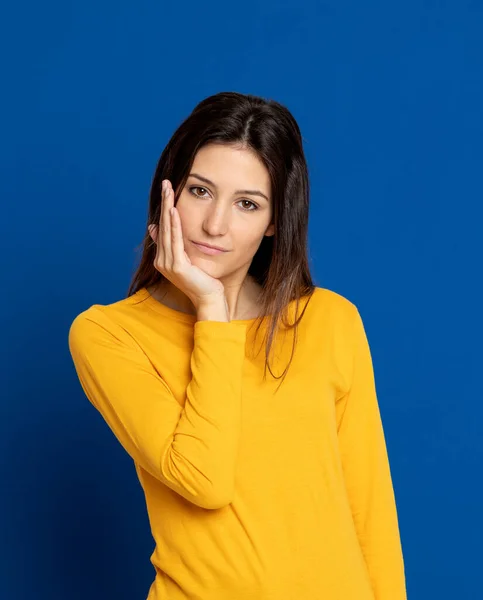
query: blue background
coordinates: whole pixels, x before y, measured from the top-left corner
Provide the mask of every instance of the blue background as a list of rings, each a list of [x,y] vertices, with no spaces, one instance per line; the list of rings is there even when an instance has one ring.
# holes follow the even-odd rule
[[[482,311],[483,7],[481,1],[335,1],[212,3],[90,2],[9,3],[0,19],[0,50],[2,56],[0,222],[2,272],[1,317],[1,515],[0,598],[7,600],[144,599],[155,573],[149,561],[153,547],[142,493],[132,462],[80,390],[66,342],[72,318],[93,303],[110,303],[124,296],[139,255],[135,252],[144,232],[149,188],[157,159],[176,127],[203,97],[227,89],[274,98],[289,107],[302,128],[311,178],[310,255],[315,283],[349,297],[359,308],[370,340],[397,501],[410,600],[483,598],[482,545]]]

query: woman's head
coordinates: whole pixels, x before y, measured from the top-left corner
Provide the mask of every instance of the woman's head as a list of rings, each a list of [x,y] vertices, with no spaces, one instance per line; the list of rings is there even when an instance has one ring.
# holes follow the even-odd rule
[[[186,252],[192,261],[213,276],[228,281],[249,275],[263,288],[261,297],[262,315],[272,319],[267,347],[267,357],[282,314],[290,302],[312,294],[314,287],[309,270],[307,250],[309,196],[308,172],[299,127],[290,112],[278,102],[235,92],[222,92],[202,100],[176,130],[163,151],[157,165],[151,186],[148,219],[141,260],[128,291],[129,296],[142,288],[159,284],[164,278],[154,267],[156,246],[148,230],[149,224],[159,222],[161,207],[161,181],[169,178],[175,193],[175,202],[181,218]],[[202,254],[193,244],[193,240],[227,248],[229,252],[213,256]]]
[[[181,221],[185,251],[192,262],[225,285],[241,286],[247,274],[248,270],[264,236],[273,236],[271,186],[269,173],[263,163],[251,149],[232,143],[209,143],[197,150],[192,167],[184,186],[176,189],[176,205]],[[215,255],[204,254],[193,242],[221,247],[226,251]],[[151,229],[152,240],[157,241],[157,229]]]

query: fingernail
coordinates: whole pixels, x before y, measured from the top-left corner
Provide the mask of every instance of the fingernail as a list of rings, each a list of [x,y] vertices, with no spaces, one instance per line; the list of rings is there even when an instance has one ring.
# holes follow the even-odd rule
[[[166,181],[164,180],[162,180],[162,192],[164,192],[166,187]]]

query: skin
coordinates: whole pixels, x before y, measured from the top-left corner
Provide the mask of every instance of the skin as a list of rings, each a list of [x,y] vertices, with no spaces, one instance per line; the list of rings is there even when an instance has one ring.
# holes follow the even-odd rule
[[[177,203],[174,217],[165,216],[172,226],[175,240],[178,231],[178,244],[173,244],[173,257],[184,255],[184,269],[179,269],[174,277],[168,276],[171,281],[163,282],[156,287],[149,288],[150,293],[165,305],[185,313],[197,315],[198,296],[194,296],[194,274],[200,283],[198,268],[208,276],[203,281],[203,285],[222,283],[230,321],[258,317],[257,299],[261,288],[247,273],[252,260],[264,237],[274,235],[274,226],[271,222],[273,211],[269,173],[256,154],[247,149],[225,144],[209,144],[200,149],[196,155],[190,174]],[[227,248],[228,252],[212,255],[203,254],[191,242],[198,241]],[[151,224],[149,231],[153,240],[160,246],[159,228]],[[259,190],[268,200],[256,194],[236,194],[235,190]],[[173,191],[169,184],[166,205],[173,206]],[[194,173],[209,179],[214,185],[207,183],[192,175]],[[198,269],[188,269],[188,264]]]

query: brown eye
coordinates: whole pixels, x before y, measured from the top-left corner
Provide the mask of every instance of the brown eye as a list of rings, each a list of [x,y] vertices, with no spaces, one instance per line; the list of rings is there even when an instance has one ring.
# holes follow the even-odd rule
[[[204,197],[206,196],[201,196],[196,193],[193,192],[193,190],[203,190],[207,191],[206,188],[205,188],[198,186],[194,186],[189,188],[190,193],[196,197]]]
[[[257,210],[258,210],[259,207],[253,202],[249,200],[242,200],[238,202],[244,203],[242,202],[245,202],[251,204],[254,208],[250,209],[242,208],[247,212],[253,212]]]

